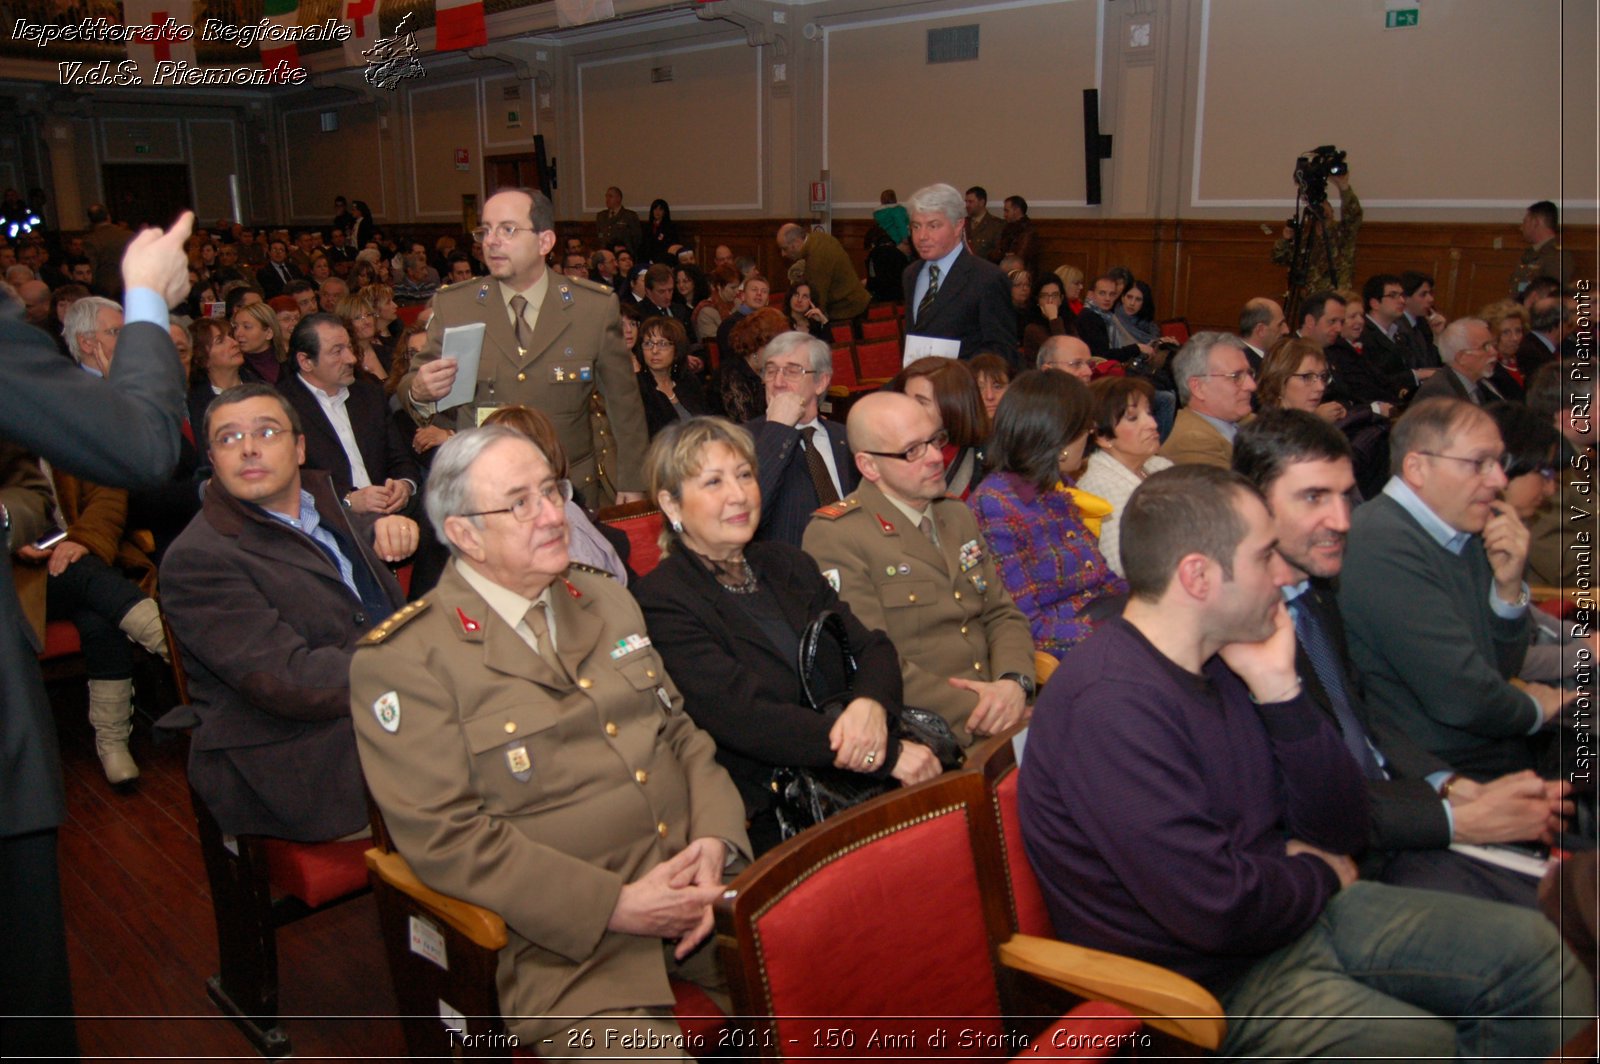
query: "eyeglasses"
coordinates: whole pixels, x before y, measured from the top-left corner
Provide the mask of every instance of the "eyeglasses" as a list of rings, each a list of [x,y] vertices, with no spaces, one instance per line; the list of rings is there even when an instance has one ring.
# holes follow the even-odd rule
[[[1320,372],[1310,372],[1289,374],[1290,378],[1300,380],[1308,384],[1314,381],[1320,381],[1325,385],[1331,383],[1333,376],[1332,371],[1324,371]]]
[[[480,517],[498,514],[510,514],[517,523],[529,523],[536,519],[545,504],[560,510],[572,499],[573,491],[570,479],[554,480],[547,486],[533,494],[520,496],[509,506],[491,510],[465,513],[458,515],[464,517]]]
[[[671,339],[656,337],[644,339],[641,343],[641,347],[668,350],[675,350],[676,345]]]
[[[1475,474],[1481,477],[1489,476],[1497,469],[1505,472],[1511,463],[1510,455],[1504,453],[1497,455],[1478,458],[1450,455],[1436,452],[1420,451],[1418,453],[1431,457],[1440,458],[1465,463],[1472,466]]]
[[[261,443],[269,443],[281,437],[288,438],[293,435],[292,430],[280,426],[261,426],[248,430],[241,430],[217,435],[211,438],[211,445],[214,450],[230,451],[238,448],[249,438]]]
[[[776,379],[780,376],[784,379],[791,382],[798,381],[808,374],[815,374],[819,371],[802,367],[795,363],[783,364],[777,364],[769,363],[763,366],[762,377],[763,381],[771,381]]]
[[[1230,373],[1208,373],[1194,375],[1199,377],[1218,378],[1227,380],[1237,386],[1243,379],[1255,380],[1256,376],[1254,371],[1248,368]]]
[[[495,226],[480,226],[470,231],[470,235],[480,243],[484,242],[491,233],[499,237],[502,241],[511,240],[519,231],[540,232],[537,228],[530,226],[518,226],[508,222],[502,222]]]
[[[949,435],[947,431],[941,430],[933,436],[926,440],[912,444],[902,452],[890,452],[868,451],[862,452],[876,457],[897,459],[908,463],[917,461],[923,458],[929,447],[942,449],[948,441]]]

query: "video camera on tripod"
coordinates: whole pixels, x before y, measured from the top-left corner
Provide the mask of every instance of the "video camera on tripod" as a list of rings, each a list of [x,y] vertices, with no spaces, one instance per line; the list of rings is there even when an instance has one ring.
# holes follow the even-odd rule
[[[1304,153],[1297,158],[1293,177],[1299,189],[1295,215],[1287,222],[1292,243],[1286,298],[1286,312],[1293,321],[1306,287],[1315,248],[1326,258],[1326,274],[1334,275],[1334,256],[1326,229],[1328,179],[1348,174],[1347,153],[1331,145],[1324,145]]]
[[[1319,205],[1327,199],[1327,183],[1330,178],[1347,173],[1346,152],[1339,150],[1334,145],[1325,145],[1313,149],[1297,157],[1294,173],[1294,179],[1308,205]]]

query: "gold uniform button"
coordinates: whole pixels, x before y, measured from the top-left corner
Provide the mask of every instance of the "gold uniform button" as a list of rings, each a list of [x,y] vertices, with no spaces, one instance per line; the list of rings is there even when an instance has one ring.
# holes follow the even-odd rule
[[[915,603],[917,600],[917,596],[914,594],[908,594],[908,602]]]
[[[519,372],[516,379],[520,382],[526,382],[526,372]]]
[[[666,838],[669,831],[668,825],[664,822],[658,822],[657,828],[658,836],[662,838]]]
[[[639,784],[647,783],[648,775],[647,771],[641,769],[634,772],[634,777]]]
[[[587,690],[593,687],[593,680],[586,677],[582,677],[577,681],[579,688]]]
[[[616,737],[619,733],[618,726],[613,722],[607,722],[604,727],[606,734],[611,737]]]
[[[516,724],[511,721],[507,721],[504,726],[505,732],[509,734],[515,732],[516,728]]]
[[[981,672],[983,669],[983,665],[979,662],[975,662],[974,667],[975,671]]]
[[[968,625],[963,625],[960,629],[960,634],[966,635],[968,631]]]
[[[956,600],[960,600],[963,594],[959,590],[954,592],[954,597]]]
[[[646,669],[646,675],[648,679],[652,679],[656,678],[656,672],[652,669]]]

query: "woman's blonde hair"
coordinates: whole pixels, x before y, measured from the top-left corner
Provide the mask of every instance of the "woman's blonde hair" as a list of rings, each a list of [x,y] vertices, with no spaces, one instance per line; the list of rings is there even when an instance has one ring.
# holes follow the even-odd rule
[[[657,503],[663,492],[681,503],[683,484],[702,470],[704,449],[714,443],[724,444],[755,469],[757,461],[753,439],[749,431],[721,417],[700,416],[671,423],[653,439],[645,458],[650,500]],[[678,542],[679,536],[669,525],[663,528],[659,543],[664,556]]]
[[[288,362],[288,342],[275,312],[265,301],[248,304],[242,304],[235,308],[231,320],[242,314],[247,314],[253,317],[268,330],[272,338],[272,345],[276,359],[280,363]]]

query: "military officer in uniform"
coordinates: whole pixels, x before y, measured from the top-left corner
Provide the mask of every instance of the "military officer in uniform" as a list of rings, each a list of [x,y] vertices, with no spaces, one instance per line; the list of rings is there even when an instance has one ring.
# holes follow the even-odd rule
[[[504,426],[493,425],[457,434],[441,446],[431,469],[427,515],[454,557],[435,589],[373,629],[356,651],[350,678],[353,715],[365,777],[399,851],[428,886],[486,907],[504,917],[512,937],[499,959],[500,1006],[511,1032],[546,1058],[617,1054],[604,1028],[640,1033],[628,1055],[690,1059],[679,1047],[668,976],[695,981],[717,995],[723,985],[708,938],[724,875],[750,857],[742,800],[714,756],[714,742],[688,718],[631,596],[609,578],[569,567],[563,497],[547,459],[530,440]]]
[[[846,432],[863,482],[842,501],[819,509],[805,530],[803,545],[866,628],[885,630],[900,652],[906,704],[940,712],[964,745],[1024,720],[1034,690],[1033,647],[1029,624],[1009,596],[969,509],[959,500],[945,497],[942,430],[935,415],[907,395],[883,392],[863,397],[851,411]]]
[[[495,193],[484,205],[483,224],[473,235],[482,242],[490,277],[441,289],[434,300],[426,345],[400,389],[419,424],[428,423],[455,380],[457,362],[439,358],[445,328],[483,321],[486,329],[474,400],[454,411],[456,429],[472,427],[497,406],[519,403],[541,410],[551,418],[570,460],[570,479],[591,506],[599,502],[596,453],[602,448],[592,426],[590,397],[597,389],[604,397],[615,444],[616,502],[643,499],[642,460],[648,441],[643,408],[628,351],[622,343],[617,301],[609,288],[588,280],[552,276],[544,262],[556,239],[551,202],[537,190],[509,189]]]

